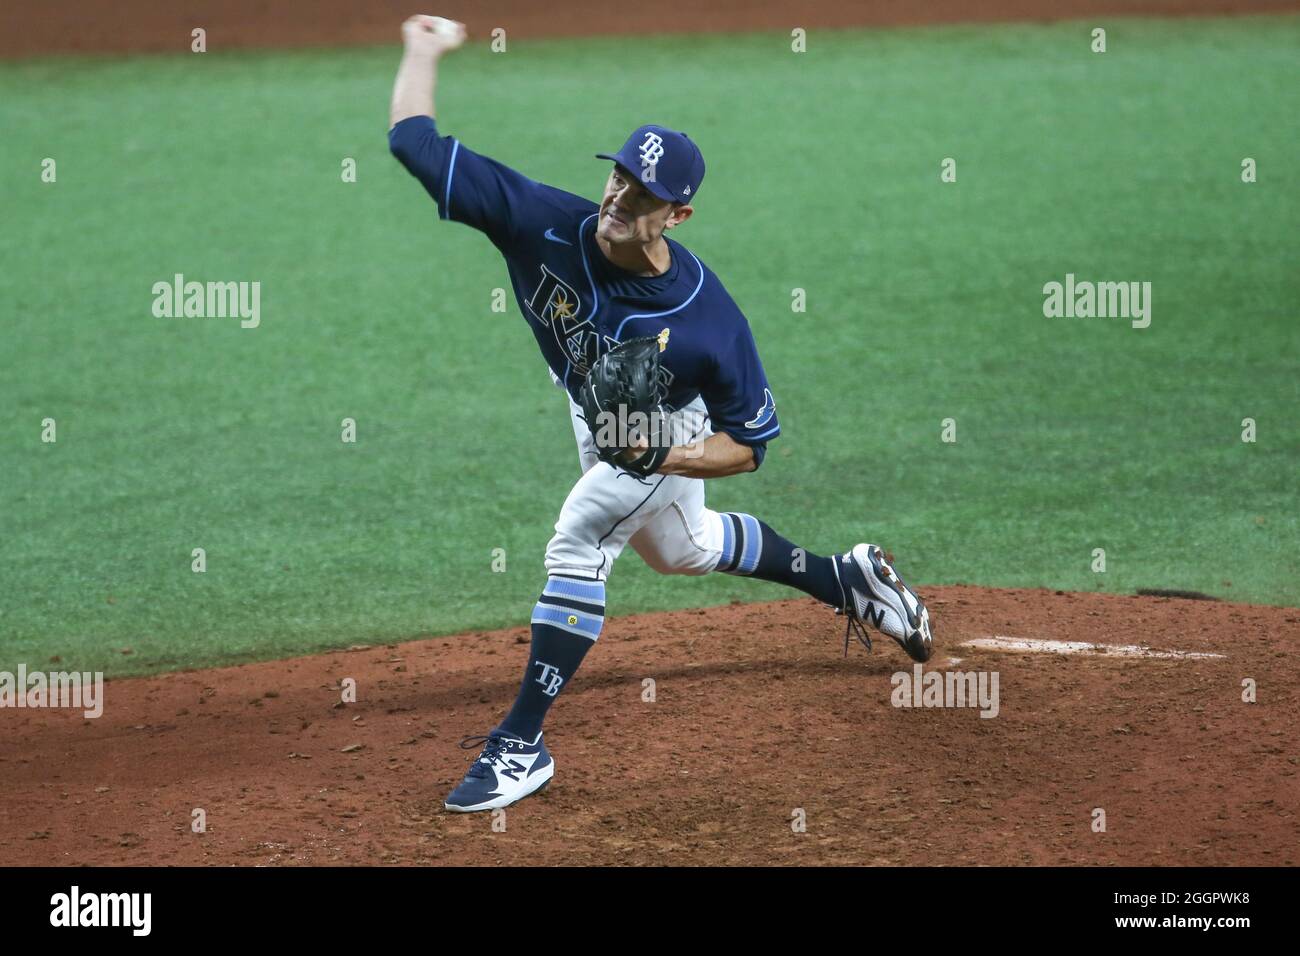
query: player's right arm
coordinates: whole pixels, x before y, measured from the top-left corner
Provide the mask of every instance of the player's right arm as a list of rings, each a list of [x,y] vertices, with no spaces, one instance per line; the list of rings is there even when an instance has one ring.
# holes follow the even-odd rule
[[[389,145],[392,153],[437,202],[440,217],[469,225],[485,233],[503,253],[514,247],[529,218],[546,214],[546,187],[494,160],[470,150],[454,137],[441,135],[434,118],[434,95],[438,62],[443,54],[460,46],[464,39],[464,26],[438,18],[421,16],[408,19],[403,25],[404,53],[394,86],[390,115]]]
[[[390,107],[390,129],[409,117],[422,116],[435,117],[434,95],[436,86],[438,62],[443,54],[459,47],[465,40],[466,32],[463,24],[442,18],[424,15],[415,15],[402,24],[404,51],[395,82]]]

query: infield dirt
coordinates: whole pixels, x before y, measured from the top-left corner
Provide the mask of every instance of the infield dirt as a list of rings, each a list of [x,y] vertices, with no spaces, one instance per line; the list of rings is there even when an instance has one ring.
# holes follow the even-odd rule
[[[1216,602],[959,587],[923,588],[936,622],[938,650],[926,670],[999,672],[999,711],[988,720],[976,709],[893,707],[891,676],[913,665],[888,638],[841,656],[840,620],[810,599],[613,618],[548,720],[547,739],[558,769],[549,789],[506,810],[505,832],[494,832],[491,814],[451,815],[440,803],[478,753],[455,746],[462,737],[491,730],[514,695],[526,656],[527,628],[425,640],[239,667],[108,682],[103,717],[86,721],[78,711],[10,711],[0,753],[7,794],[0,808],[0,864],[787,864],[1295,864],[1300,861],[1300,752],[1297,748],[1300,610]],[[993,635],[1113,643],[1222,654],[1221,658],[1173,660],[972,650],[964,642]],[[357,703],[340,704],[343,679],[356,680]],[[1244,678],[1257,681],[1257,702],[1242,701]],[[206,815],[206,833],[191,831],[196,808]],[[1105,810],[1106,832],[1093,831],[1096,808]],[[797,810],[805,812],[806,833],[792,830]],[[654,702],[643,700],[646,678],[654,680]]]

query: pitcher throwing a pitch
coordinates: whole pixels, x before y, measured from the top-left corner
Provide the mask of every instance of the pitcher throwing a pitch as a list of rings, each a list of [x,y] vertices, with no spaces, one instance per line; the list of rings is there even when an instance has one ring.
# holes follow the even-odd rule
[[[798,547],[750,513],[717,513],[705,505],[705,481],[756,470],[780,430],[775,401],[746,318],[713,272],[668,233],[691,219],[705,173],[703,153],[687,134],[659,125],[639,126],[616,152],[597,154],[611,163],[599,204],[535,181],[441,133],[435,122],[434,93],[440,57],[465,42],[464,26],[438,17],[415,16],[402,27],[405,50],[392,91],[390,150],[436,201],[439,216],[482,231],[503,256],[520,310],[558,386],[565,391],[583,472],[561,507],[544,559],[546,580],[531,616],[531,646],[518,697],[495,729],[471,742],[483,749],[444,806],[464,812],[504,807],[542,788],[554,775],[555,764],[543,741],[542,724],[549,708],[568,685],[603,628],[606,579],[627,544],[659,573],[698,575],[719,572],[781,582],[808,594],[846,616],[845,649],[852,630],[869,650],[868,624],[890,636],[917,662],[931,657],[932,641],[927,609],[896,573],[880,547],[862,542],[843,554],[820,556]]]

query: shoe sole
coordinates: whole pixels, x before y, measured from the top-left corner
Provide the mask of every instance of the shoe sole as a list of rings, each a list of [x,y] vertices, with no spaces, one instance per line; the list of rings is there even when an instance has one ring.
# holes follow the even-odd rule
[[[543,789],[550,781],[554,774],[554,759],[544,768],[528,778],[526,788],[513,795],[502,795],[485,802],[468,806],[457,806],[444,801],[444,808],[449,811],[466,813],[506,807]]]
[[[868,545],[868,552],[872,573],[867,576],[874,592],[877,581],[890,589],[905,612],[904,624],[912,631],[905,640],[894,639],[913,660],[923,663],[929,660],[933,652],[933,642],[929,626],[928,611],[919,596],[910,589],[906,589],[916,602],[917,608],[915,614],[908,612],[908,604],[903,592],[905,586],[897,573],[886,560],[883,551],[878,546]],[[918,638],[923,657],[908,644]],[[877,592],[876,597],[883,600],[883,596]]]

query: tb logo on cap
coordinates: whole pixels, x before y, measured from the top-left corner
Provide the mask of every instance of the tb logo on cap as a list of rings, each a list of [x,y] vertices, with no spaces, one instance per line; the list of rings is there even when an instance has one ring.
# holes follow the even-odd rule
[[[639,169],[639,177],[650,193],[661,200],[682,203],[689,201],[699,188],[705,174],[705,164],[698,148],[686,134],[662,126],[644,125],[631,132],[618,153],[597,153],[598,158],[611,160],[634,175]]]
[[[643,142],[639,148],[643,165],[656,165],[664,153],[663,140],[661,136],[651,131],[647,131]]]

